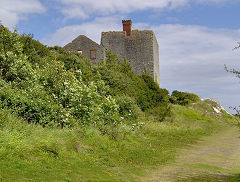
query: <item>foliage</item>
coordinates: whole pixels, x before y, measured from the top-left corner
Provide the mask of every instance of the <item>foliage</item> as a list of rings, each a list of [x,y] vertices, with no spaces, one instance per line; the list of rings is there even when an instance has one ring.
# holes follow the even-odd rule
[[[12,86],[7,85],[0,88],[0,108],[3,109],[7,108],[12,110],[12,112],[23,118],[30,123],[40,124],[43,126],[48,126],[46,125],[53,126],[59,126],[63,127],[65,125],[69,125],[69,123],[66,118],[67,114],[67,111],[63,109],[63,108],[56,104],[54,102],[50,97],[45,94],[42,94],[41,97],[36,97],[34,96],[34,92],[38,92],[38,96],[39,94],[40,93],[36,90],[32,90],[32,94],[19,89],[14,89],[10,87]],[[42,96],[44,95],[45,97]]]
[[[21,87],[25,87],[27,85],[25,84],[30,84],[34,82],[37,78],[37,74],[35,70],[32,68],[31,64],[27,61],[27,57],[23,52],[23,45],[20,40],[20,36],[17,33],[15,29],[13,33],[12,33],[7,29],[2,26],[0,26],[0,51],[1,49],[0,56],[0,76],[8,82],[13,82]]]
[[[233,50],[238,49],[240,48],[240,42],[236,42],[238,43],[238,47],[237,45]]]
[[[126,60],[123,62],[119,62],[119,64],[116,64],[117,62],[116,56],[110,52],[107,52],[106,61],[105,59],[106,64],[100,65],[99,72],[101,75],[101,77],[110,88],[109,93],[111,95],[120,95],[124,93],[129,96],[135,98],[138,105],[141,109],[143,111],[156,107],[163,102],[168,102],[169,92],[165,89],[161,89],[157,83],[147,74],[137,75],[131,70],[130,63]],[[112,59],[115,61],[108,60]]]
[[[174,104],[185,105],[189,105],[190,103],[194,103],[199,101],[200,99],[196,94],[184,92],[176,91],[176,90],[172,92],[172,97],[170,98],[170,102]]]
[[[226,71],[232,73],[238,78],[240,78],[240,71],[238,69],[230,68],[230,69],[226,66],[228,65],[224,65],[225,72]],[[234,110],[236,112],[235,116],[240,117],[240,106],[231,106],[230,109]],[[237,42],[238,46],[236,46],[233,50],[239,49],[240,47],[240,42]]]
[[[78,56],[74,54],[70,54],[63,50],[55,47],[50,49],[36,41],[32,40],[31,36],[24,35],[20,36],[16,31],[12,32],[2,26],[1,25],[0,44],[1,51],[0,56],[0,74],[2,83],[6,82],[5,86],[0,88],[1,104],[1,108],[7,108],[24,118],[29,122],[41,124],[43,126],[52,126],[54,125],[62,127],[77,124],[89,125],[90,124],[98,125],[112,124],[119,122],[120,118],[118,111],[118,106],[110,95],[103,95],[108,90],[103,81],[99,80],[94,82],[93,81],[85,83],[82,78],[88,76],[86,69],[86,64],[82,64],[82,62]],[[83,76],[81,69],[86,74]],[[72,64],[67,63],[72,62]]]
[[[108,129],[111,133],[111,137],[104,135],[95,127],[78,127],[59,129],[47,127],[43,128],[36,125],[30,125],[26,123],[24,119],[19,118],[7,110],[0,110],[0,141],[1,145],[0,156],[0,180],[5,181],[80,181],[117,181],[141,181],[141,177],[161,166],[173,161],[179,148],[183,147],[198,141],[201,136],[208,135],[220,129],[219,125],[223,125],[222,118],[213,118],[209,115],[206,122],[206,117],[187,108],[179,105],[174,105],[172,109],[172,113],[175,117],[174,121],[168,119],[164,122],[155,122],[155,120],[150,118],[141,118],[146,123],[133,132],[128,132],[131,128],[121,125]],[[198,115],[198,119],[191,116]]]
[[[225,71],[232,73],[238,78],[240,78],[240,71],[236,69],[232,68],[228,68],[227,65],[224,65],[224,66]],[[228,107],[237,113],[235,115],[238,117],[240,117],[240,106],[230,106],[232,107]],[[240,48],[240,42],[238,42],[239,46],[235,47],[234,50]]]
[[[136,119],[141,115],[141,111],[139,107],[137,106],[136,101],[131,98],[132,97],[126,96],[117,96],[116,98],[115,96],[116,102],[119,106],[118,110],[119,112],[119,113],[123,119],[128,120],[132,120],[132,119],[134,120]]]
[[[131,64],[126,60],[124,62],[120,61],[116,54],[109,52],[106,53],[106,59],[98,65],[94,65],[85,57],[75,52],[70,52],[60,47],[48,47],[33,39],[33,35],[19,35],[16,30],[11,32],[1,25],[0,44],[0,68],[1,84],[0,93],[1,103],[0,108],[6,108],[11,110],[19,116],[31,123],[39,124],[43,126],[57,126],[62,128],[66,126],[81,125],[92,125],[96,127],[104,133],[115,130],[111,128],[122,123],[123,119],[130,120],[137,122],[138,115],[145,111],[165,105],[165,110],[168,111],[168,104],[169,94],[167,90],[160,88],[148,74],[138,75],[131,70]],[[163,106],[159,114],[165,119],[165,113]]]
[[[162,103],[162,104],[154,108],[149,110],[148,113],[151,116],[153,116],[155,121],[163,122],[166,118],[170,117],[172,113],[171,110],[171,105],[170,105],[167,103]]]
[[[161,111],[161,113],[159,109],[159,115],[162,115],[165,119],[165,114],[169,109],[168,105],[169,101],[169,92],[165,89],[161,89],[158,84],[154,81],[152,77],[145,73],[141,75],[138,75],[133,72],[129,63],[128,60],[123,61],[119,61],[115,54],[110,52],[106,52],[106,58],[104,62],[99,65],[98,70],[101,78],[109,88],[109,92],[107,94],[114,96],[118,96],[124,94],[129,97],[136,101],[136,103],[141,110],[145,112],[154,108],[163,106]]]

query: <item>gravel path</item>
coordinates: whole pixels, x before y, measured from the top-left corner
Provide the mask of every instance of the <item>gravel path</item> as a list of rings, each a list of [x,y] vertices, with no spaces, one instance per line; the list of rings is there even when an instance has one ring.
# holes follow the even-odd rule
[[[214,182],[219,181],[231,181],[232,177],[240,173],[240,132],[239,128],[232,126],[226,126],[225,129],[211,136],[205,137],[200,141],[196,144],[188,147],[180,151],[175,163],[164,167],[155,172],[148,177],[142,180],[143,181],[171,182],[180,181],[191,181],[195,182],[202,181],[210,181]]]

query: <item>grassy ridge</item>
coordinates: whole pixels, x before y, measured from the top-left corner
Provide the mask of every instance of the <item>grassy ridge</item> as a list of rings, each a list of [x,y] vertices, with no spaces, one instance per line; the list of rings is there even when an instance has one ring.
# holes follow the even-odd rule
[[[102,135],[97,128],[83,127],[61,129],[43,128],[39,126],[30,125],[4,110],[0,112],[1,117],[0,121],[1,125],[0,140],[1,145],[0,156],[0,180],[5,181],[80,181],[122,181],[129,180],[133,181],[144,175],[148,171],[156,168],[169,162],[174,159],[177,149],[186,145],[193,143],[201,136],[208,135],[222,128],[222,119],[230,123],[235,119],[228,116],[219,117],[212,115],[205,115],[182,106],[173,106],[173,116],[161,123],[153,121],[151,117],[142,118],[145,123],[140,129],[119,135],[117,139],[113,139],[106,135]]]

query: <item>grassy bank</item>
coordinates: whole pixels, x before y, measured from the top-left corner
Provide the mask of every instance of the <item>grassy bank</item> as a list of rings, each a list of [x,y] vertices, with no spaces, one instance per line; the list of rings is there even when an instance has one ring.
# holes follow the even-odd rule
[[[221,129],[226,123],[238,122],[235,118],[227,115],[221,117],[202,112],[198,112],[183,106],[173,106],[172,112],[172,116],[167,118],[164,122],[155,122],[151,116],[143,116],[140,120],[145,124],[133,125],[131,130],[123,127],[115,128],[117,135],[113,133],[114,138],[108,135],[102,135],[98,129],[90,127],[80,127],[60,129],[46,128],[34,125],[30,125],[6,111],[0,111],[0,122],[1,126],[0,135],[0,141],[1,145],[0,152],[0,179],[3,181],[119,181],[136,180],[150,171],[173,160],[178,149],[194,142],[198,140],[201,136],[208,135]],[[202,108],[202,104],[198,104],[195,108]],[[136,131],[133,127],[139,127]]]
[[[221,129],[226,123],[237,122],[235,118],[225,113],[221,116],[217,116],[212,107],[207,102],[202,102],[198,96],[194,94],[175,91],[170,95],[168,91],[162,88],[146,73],[139,75],[134,73],[128,60],[120,61],[116,55],[110,52],[106,52],[106,59],[96,65],[82,55],[76,52],[69,52],[60,47],[46,47],[28,35],[20,35],[15,31],[11,32],[0,24],[0,181],[118,181],[137,180],[149,172],[173,160],[178,149],[198,140],[201,136],[208,135]]]

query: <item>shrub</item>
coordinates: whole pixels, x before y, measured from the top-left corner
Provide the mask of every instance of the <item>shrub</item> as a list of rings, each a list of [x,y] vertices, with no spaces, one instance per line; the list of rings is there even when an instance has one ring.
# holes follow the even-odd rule
[[[168,102],[169,98],[169,92],[165,89],[160,89],[158,83],[154,82],[153,78],[146,73],[142,75],[138,75],[133,72],[130,66],[130,63],[126,60],[122,62],[117,62],[119,61],[114,54],[110,52],[106,52],[107,56],[106,57],[105,64],[100,64],[98,68],[102,80],[104,80],[105,84],[109,86],[109,94],[113,96],[122,95],[122,93],[130,97],[135,99],[137,104],[141,109],[142,111],[146,111],[149,109],[156,107],[161,103]]]
[[[156,107],[162,104],[163,103],[167,103],[169,98],[169,94],[168,90],[164,89],[161,89],[157,83],[155,82],[154,81],[152,77],[151,78],[148,74],[145,74],[141,75],[142,78],[146,84],[148,89],[145,93],[144,96],[146,96],[144,101],[140,101],[145,105],[146,109],[143,110],[146,110],[155,107]]]
[[[0,25],[0,76],[4,79],[9,82],[14,82],[18,84],[20,86],[26,86],[26,82],[31,83],[36,80],[37,73],[36,72],[28,61],[27,58],[28,58],[23,52],[23,44],[21,41],[20,37],[17,33],[16,30],[12,33],[7,29]]]
[[[93,66],[87,58],[80,54],[73,52],[69,52],[62,50],[64,48],[57,48],[58,54],[57,52],[56,59],[57,61],[62,62],[66,70],[73,70],[71,71],[81,70],[82,74],[82,80],[87,83],[93,81],[94,75],[93,71]]]
[[[66,118],[67,114],[65,110],[58,105],[54,103],[55,102],[48,97],[43,97],[43,95],[38,97],[34,97],[31,94],[21,90],[17,89],[13,89],[9,86],[5,86],[0,89],[0,108],[3,109],[8,109],[15,113],[19,116],[25,119],[30,123],[39,124],[43,126],[60,126],[62,127],[67,125],[70,124],[68,119]]]
[[[22,34],[20,37],[20,39],[23,45],[23,53],[27,55],[28,55],[29,60],[34,62],[37,57],[37,56],[42,57],[49,56],[50,54],[50,49],[46,48],[48,47],[42,44],[38,41],[33,39],[33,34]]]
[[[172,97],[170,98],[170,102],[174,104],[185,105],[190,105],[188,104],[192,103],[196,102],[200,100],[199,96],[196,95],[196,94],[184,92],[176,91],[176,90],[172,92]]]
[[[165,117],[170,117],[171,115],[171,106],[167,103],[161,103],[160,105],[154,108],[149,110],[148,113],[149,114],[153,116],[154,116],[156,122],[157,121],[161,122],[163,121],[167,118]]]
[[[134,120],[138,118],[140,114],[140,109],[137,105],[134,99],[128,96],[118,96],[114,98],[116,99],[116,103],[116,105],[117,103],[119,107],[118,111],[122,118],[123,117],[125,119],[129,120],[130,118],[130,120],[134,119]]]

